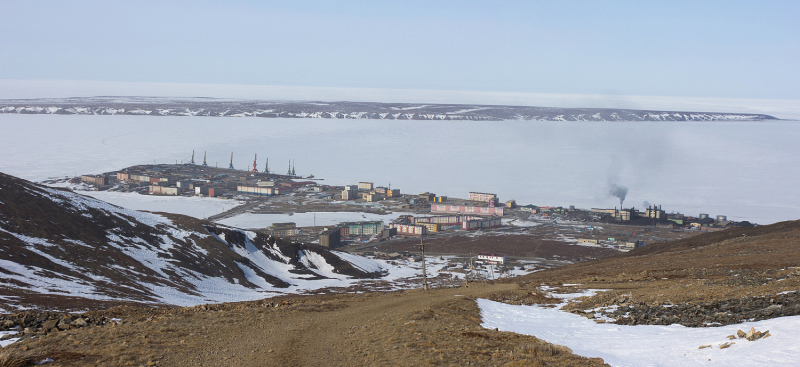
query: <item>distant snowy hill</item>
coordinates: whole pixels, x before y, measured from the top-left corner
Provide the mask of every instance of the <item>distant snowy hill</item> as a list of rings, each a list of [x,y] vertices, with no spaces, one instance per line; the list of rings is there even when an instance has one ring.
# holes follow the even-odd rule
[[[359,279],[380,278],[388,272],[380,262],[312,245],[289,243],[260,234],[222,226],[216,226],[188,217],[173,215],[166,216],[121,208],[68,190],[46,187],[0,173],[0,304],[19,306],[31,305],[49,307],[86,307],[87,302],[105,303],[130,302],[157,304],[190,305],[212,302],[250,300],[308,289],[350,285]]]
[[[287,101],[252,101],[197,98],[114,97],[97,97],[91,98],[36,99],[28,100],[0,100],[0,113],[37,114],[120,115],[183,116],[263,117],[353,119],[422,120],[464,120],[487,121],[518,120],[551,121],[714,121],[773,120],[777,118],[768,115],[716,112],[694,112],[588,108],[569,108],[513,106],[439,104],[417,104],[362,102],[309,102]]]

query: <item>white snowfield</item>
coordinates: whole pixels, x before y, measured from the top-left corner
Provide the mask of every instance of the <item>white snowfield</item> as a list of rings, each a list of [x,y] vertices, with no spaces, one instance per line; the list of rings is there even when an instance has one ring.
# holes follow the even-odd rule
[[[612,366],[638,367],[657,366],[800,366],[800,343],[797,338],[800,327],[800,315],[719,327],[691,328],[676,324],[667,326],[653,325],[641,325],[633,326],[609,324],[599,324],[590,319],[555,308],[510,305],[479,298],[478,303],[481,310],[483,327],[533,336],[554,344],[568,346],[575,354],[587,357],[599,357]],[[748,331],[752,327],[759,331],[769,331],[771,336],[754,341],[743,339],[728,340],[727,336],[736,334],[737,330]],[[720,349],[725,342],[734,342],[728,348]]]
[[[93,197],[116,205],[135,210],[142,210],[154,212],[162,212],[186,215],[200,219],[226,211],[242,204],[241,202],[234,200],[194,196],[190,197],[179,196],[143,195],[136,193],[115,192],[103,191],[81,191],[81,194]]]

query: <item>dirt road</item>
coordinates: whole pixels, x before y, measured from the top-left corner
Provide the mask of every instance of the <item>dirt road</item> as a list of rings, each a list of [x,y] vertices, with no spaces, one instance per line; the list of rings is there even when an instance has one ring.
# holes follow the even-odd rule
[[[104,311],[106,316],[122,318],[122,324],[63,331],[13,344],[3,349],[10,353],[30,357],[36,362],[52,357],[51,366],[111,365],[116,366],[428,366],[444,365],[527,366],[597,365],[598,362],[574,355],[566,349],[546,343],[533,337],[483,329],[475,297],[503,298],[519,297],[518,284],[478,284],[467,287],[434,289],[430,291],[415,290],[400,292],[293,297],[232,304],[163,309],[121,308]]]

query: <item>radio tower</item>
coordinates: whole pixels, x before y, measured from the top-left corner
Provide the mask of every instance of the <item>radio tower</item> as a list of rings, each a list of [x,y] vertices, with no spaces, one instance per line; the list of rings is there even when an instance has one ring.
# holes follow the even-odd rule
[[[257,167],[257,154],[256,152],[254,159],[253,167],[252,172],[256,173],[258,172]]]
[[[195,164],[194,159],[194,152],[195,154],[194,150],[193,150],[191,159],[190,164],[194,165]]]
[[[291,174],[292,176],[296,176],[294,166],[294,162],[292,159],[292,167]]]
[[[231,158],[230,162],[229,167],[228,169],[233,170],[235,169],[232,163],[233,155],[233,151],[231,154]]]
[[[206,153],[204,150],[204,157],[203,164],[201,165],[205,166],[209,166],[208,165],[206,161]]]

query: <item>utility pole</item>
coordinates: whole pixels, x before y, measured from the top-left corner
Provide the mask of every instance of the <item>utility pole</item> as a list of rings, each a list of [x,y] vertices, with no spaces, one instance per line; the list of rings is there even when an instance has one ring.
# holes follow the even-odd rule
[[[423,282],[423,289],[427,291],[429,289],[427,279],[426,269],[425,258],[425,251],[424,236],[424,232],[421,236],[421,241],[419,245],[414,245],[421,248],[422,256],[422,260]]]

